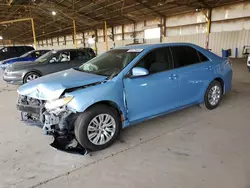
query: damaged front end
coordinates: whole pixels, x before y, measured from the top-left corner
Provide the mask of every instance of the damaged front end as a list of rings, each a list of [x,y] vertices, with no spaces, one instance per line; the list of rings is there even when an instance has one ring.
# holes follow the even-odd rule
[[[27,96],[19,95],[17,104],[17,108],[21,113],[21,117],[24,122],[29,125],[33,125],[41,127],[43,130],[43,134],[48,135],[52,135],[54,138],[54,142],[50,145],[57,149],[72,152],[77,152],[82,154],[86,154],[88,152],[81,146],[80,146],[74,135],[74,123],[76,119],[77,115],[75,112],[67,108],[66,104],[70,102],[73,97],[69,97],[57,99],[58,100],[50,101],[40,100],[33,98]]]

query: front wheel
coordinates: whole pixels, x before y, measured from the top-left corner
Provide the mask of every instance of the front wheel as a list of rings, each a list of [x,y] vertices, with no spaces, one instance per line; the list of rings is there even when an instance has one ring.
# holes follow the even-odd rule
[[[38,73],[34,72],[29,72],[31,73],[27,73],[24,78],[24,83],[27,83],[36,79],[40,77],[40,75]]]
[[[211,83],[210,84],[208,88],[207,88],[204,100],[205,107],[210,110],[212,110],[216,108],[217,108],[221,101],[223,92],[221,83],[215,80]]]
[[[116,140],[118,136],[120,131],[121,123],[118,112],[114,109],[108,106],[104,105],[96,105],[89,109],[85,112],[79,115],[76,121],[75,122],[75,126],[74,130],[76,138],[78,141],[83,147],[92,151],[95,151],[104,149],[108,147]]]

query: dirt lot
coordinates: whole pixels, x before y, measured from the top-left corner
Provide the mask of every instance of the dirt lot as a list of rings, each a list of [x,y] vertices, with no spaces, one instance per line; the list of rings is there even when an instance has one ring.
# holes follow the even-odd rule
[[[40,187],[44,188],[55,187],[65,188],[89,187],[124,187],[128,188],[137,187],[150,188],[154,187],[183,188],[219,187],[234,188],[250,188],[250,182],[250,81],[250,75],[247,71],[245,60],[238,60],[233,62],[234,75],[233,86],[233,91],[225,97],[220,107],[212,112],[195,106],[166,116],[155,119],[127,129],[122,132],[120,140],[108,149],[87,156],[75,155],[57,151],[48,146],[53,139],[47,136],[43,136],[40,128],[27,126],[20,122],[19,113],[15,110],[16,96],[16,86],[9,86],[0,80],[0,96],[1,100],[0,107],[1,120],[0,133],[0,187]]]

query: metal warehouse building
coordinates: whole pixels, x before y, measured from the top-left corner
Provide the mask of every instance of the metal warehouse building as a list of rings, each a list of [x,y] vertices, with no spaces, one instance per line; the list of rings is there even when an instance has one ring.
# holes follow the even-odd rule
[[[21,1],[17,1],[11,6],[0,4],[2,20],[10,20],[25,16],[30,17],[34,17],[37,37],[37,47],[53,49],[73,47],[91,47],[96,49],[99,54],[111,48],[133,43],[184,42],[194,43],[203,47],[207,47],[217,54],[221,55],[222,49],[231,49],[233,57],[235,54],[235,49],[238,48],[238,56],[242,56],[244,46],[248,45],[250,41],[249,37],[250,21],[249,23],[250,7],[249,1],[228,0],[210,1],[178,1],[173,0],[145,1],[130,0],[124,1],[95,1],[90,4],[84,1],[75,1],[74,8],[69,1],[53,1],[45,3],[34,2],[34,4],[23,6]],[[9,42],[30,44],[29,41],[32,41],[32,34],[30,24],[22,22],[12,23],[2,24],[2,35],[6,35]],[[72,20],[76,20],[76,46],[74,43],[73,27]],[[56,16],[52,16],[47,14],[54,10],[58,12]],[[12,11],[14,12],[6,17],[5,15]],[[108,43],[106,44],[105,38],[106,34]],[[105,30],[105,21],[107,25],[107,30]],[[78,11],[74,13],[73,8]],[[25,31],[20,31],[25,27]]]

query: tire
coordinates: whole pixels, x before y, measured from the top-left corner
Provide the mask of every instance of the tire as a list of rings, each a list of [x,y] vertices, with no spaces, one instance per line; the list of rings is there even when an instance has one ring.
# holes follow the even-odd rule
[[[215,80],[212,82],[211,82],[206,91],[204,99],[204,105],[207,109],[212,110],[218,107],[222,99],[223,95],[223,91],[221,83]]]
[[[75,131],[75,136],[78,142],[85,148],[91,151],[96,151],[104,149],[108,147],[113,144],[113,143],[117,138],[120,132],[121,127],[121,123],[118,112],[114,109],[111,107],[104,105],[95,105],[86,111],[86,112],[79,114],[75,122],[74,133]],[[113,124],[115,123],[115,128],[113,129],[113,127],[109,126],[105,128],[97,128],[95,127],[99,127],[93,122],[101,122],[101,117],[103,117],[103,120],[107,120],[109,116],[111,120],[106,123]],[[105,139],[106,138],[106,142],[101,143],[102,140],[101,138]],[[113,130],[113,134],[112,133],[106,130]],[[112,137],[109,138],[107,137],[107,133]],[[96,137],[91,137],[96,133]],[[108,124],[103,124],[104,127]],[[97,138],[100,133],[100,135],[98,139]],[[99,141],[100,143],[96,143]]]
[[[40,77],[41,77],[41,75],[35,72],[30,72],[26,74],[23,80],[24,83],[27,83]],[[32,78],[34,79],[31,79]]]

